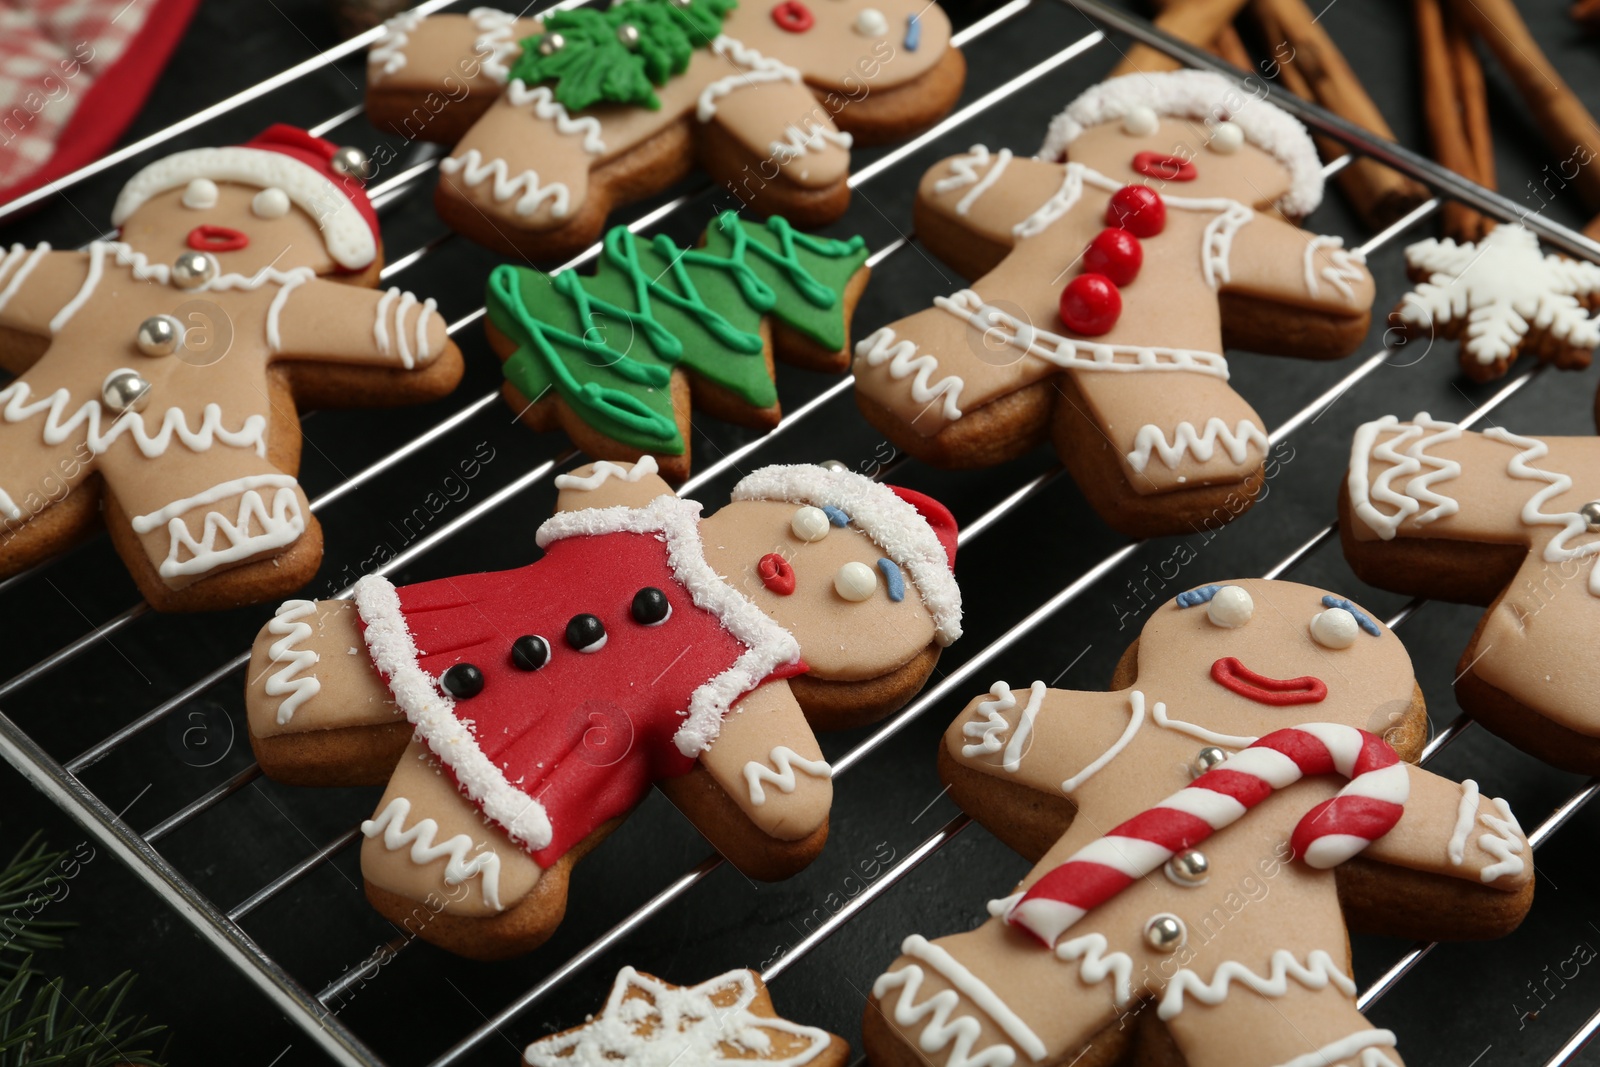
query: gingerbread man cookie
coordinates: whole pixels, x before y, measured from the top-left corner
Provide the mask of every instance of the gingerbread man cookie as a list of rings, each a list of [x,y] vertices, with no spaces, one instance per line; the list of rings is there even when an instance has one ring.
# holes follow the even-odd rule
[[[601,461],[559,478],[558,512],[536,534],[545,557],[519,570],[446,579],[398,589],[379,576],[360,579],[352,601],[288,601],[255,640],[246,697],[252,745],[265,774],[287,782],[327,785],[389,783],[372,819],[363,824],[362,865],[370,901],[397,924],[424,908],[419,936],[475,959],[508,957],[542,944],[561,919],[570,869],[657,783],[734,865],[754,878],[783,879],[811,861],[826,841],[832,777],[811,729],[859,725],[897,709],[921,687],[945,645],[960,634],[961,600],[952,572],[956,524],[942,505],[909,490],[891,489],[851,472],[807,466],[763,468],[737,483],[731,504],[702,521],[698,503],[674,497],[648,457],[633,466]]]
[[[370,54],[367,111],[373,122],[407,136],[456,146],[443,162],[434,203],[448,225],[492,248],[539,262],[575,254],[598,238],[612,209],[668,188],[698,164],[743,202],[806,227],[840,218],[848,204],[849,148],[904,137],[945,115],[960,93],[966,70],[943,11],[919,0],[756,0],[739,7],[731,0],[622,0],[606,9],[575,9],[529,19],[482,7],[466,15],[396,16]]]
[[[626,966],[617,975],[603,1010],[582,1025],[531,1043],[522,1054],[525,1067],[560,1067],[618,1062],[635,1067],[701,1067],[730,1061],[772,1067],[843,1067],[851,1051],[844,1039],[815,1027],[797,1024],[778,1016],[765,983],[753,970],[734,970],[693,986],[676,986]]]
[[[1513,744],[1561,768],[1588,774],[1600,773],[1600,709],[1594,700],[1600,672],[1592,640],[1600,615],[1600,499],[1600,439],[1572,437],[1532,438],[1497,427],[1479,433],[1422,413],[1403,423],[1392,415],[1361,426],[1354,439],[1348,475],[1340,495],[1340,532],[1345,554],[1357,576],[1376,586],[1421,596],[1489,606],[1460,660],[1455,692],[1464,711]]]
[[[583,278],[570,271],[552,275],[508,264],[495,269],[486,285],[487,329],[491,345],[504,358],[505,396],[524,423],[539,431],[561,427],[585,453],[602,459],[633,460],[650,454],[667,480],[680,483],[690,474],[690,398],[704,413],[739,424],[770,430],[781,418],[773,370],[773,355],[812,370],[841,372],[849,368],[848,333],[854,306],[869,276],[863,239],[829,240],[796,232],[781,216],[751,223],[728,210],[708,228],[701,248],[682,249],[664,235],[645,242],[620,225],[607,233],[595,276]]]
[[[1248,508],[1261,489],[1268,438],[1258,415],[1230,386],[1224,345],[1307,358],[1332,359],[1352,352],[1367,332],[1374,285],[1360,258],[1335,237],[1306,234],[1286,220],[1314,210],[1322,194],[1321,166],[1305,128],[1264,99],[1243,100],[1236,86],[1216,75],[1188,71],[1115,78],[1084,93],[1056,118],[1037,159],[979,147],[934,166],[922,179],[915,210],[917,237],[976,283],[861,340],[855,364],[858,403],[868,419],[902,449],[937,466],[983,467],[1016,457],[1048,436],[1091,504],[1116,529],[1136,538],[1178,533],[1199,522],[1226,523]]]
[[[365,156],[281,124],[242,146],[182,151],[145,167],[124,186],[112,214],[120,239],[94,242],[81,252],[15,246],[0,255],[0,366],[20,376],[0,391],[0,575],[15,573],[58,552],[104,516],[112,541],[148,602],[159,611],[212,609],[278,597],[308,582],[321,561],[321,530],[295,477],[301,442],[296,406],[384,405],[438,398],[456,386],[464,365],[433,302],[396,289],[374,292],[382,262],[377,219],[362,187]]]
[[[908,936],[899,959],[874,983],[863,1026],[870,1060],[884,1064],[1187,1063],[1191,1067],[1398,1067],[1395,1033],[1372,1027],[1356,1007],[1346,926],[1406,937],[1487,937],[1514,929],[1532,903],[1533,875],[1529,845],[1506,804],[1412,765],[1425,740],[1426,715],[1407,654],[1395,634],[1346,598],[1288,581],[1244,580],[1189,591],[1157,608],[1120,664],[1109,694],[997,685],[958,716],[939,747],[940,772],[960,806],[1037,864],[1010,895],[989,903],[992,919],[974,931],[933,940]]]

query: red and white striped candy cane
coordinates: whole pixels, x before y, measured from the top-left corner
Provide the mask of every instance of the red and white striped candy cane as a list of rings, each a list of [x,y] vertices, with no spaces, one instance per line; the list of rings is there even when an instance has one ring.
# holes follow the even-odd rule
[[[1291,837],[1292,853],[1317,869],[1330,868],[1352,857],[1397,825],[1409,794],[1409,772],[1388,743],[1372,733],[1339,724],[1310,723],[1269,733],[1157,805],[1127,820],[1050,870],[1019,898],[1006,915],[1006,921],[1031,933],[1048,947],[1092,908],[1110,899],[1135,880],[1157,871],[1175,854],[1196,845],[1233,822],[1272,793],[1308,775],[1338,773],[1351,780],[1336,796],[1317,805],[1300,820]]]

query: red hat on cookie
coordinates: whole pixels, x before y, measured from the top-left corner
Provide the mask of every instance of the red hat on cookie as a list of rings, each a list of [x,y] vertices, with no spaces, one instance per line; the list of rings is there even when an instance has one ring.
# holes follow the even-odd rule
[[[112,222],[119,227],[152,196],[193,183],[225,181],[281,191],[289,203],[299,207],[319,223],[330,256],[345,271],[361,271],[373,263],[377,255],[379,232],[377,216],[362,184],[369,171],[368,158],[357,148],[341,147],[294,126],[277,123],[241,146],[184,150],[154,162],[133,176],[123,188],[114,206]],[[186,189],[185,205],[200,208],[208,207],[206,186],[197,184],[192,197]],[[209,189],[209,199],[214,203],[215,189]]]
[[[953,576],[958,527],[952,515],[942,504],[916,491],[883,485],[855,472],[812,465],[774,465],[757,470],[737,483],[731,495],[732,501],[775,500],[835,509],[870,538],[895,563],[906,572],[934,620],[938,644],[949,645],[961,635],[961,594]]]

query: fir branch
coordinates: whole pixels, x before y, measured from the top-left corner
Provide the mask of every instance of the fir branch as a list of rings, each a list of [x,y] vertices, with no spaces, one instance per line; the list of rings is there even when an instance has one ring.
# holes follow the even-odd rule
[[[18,955],[25,957],[39,950],[59,947],[62,938],[55,932],[71,927],[69,922],[41,920],[39,916],[46,904],[55,899],[53,889],[67,880],[60,868],[67,853],[47,849],[40,835],[35,833],[0,870],[0,975],[12,973],[21,966]]]
[[[0,990],[0,1067],[109,1067],[126,1064],[162,1067],[154,1048],[140,1047],[165,1029],[123,1011],[123,1003],[137,976],[124,971],[100,990],[81,989],[75,997],[66,996],[64,979],[56,977],[33,989],[42,974],[31,966],[30,956]]]

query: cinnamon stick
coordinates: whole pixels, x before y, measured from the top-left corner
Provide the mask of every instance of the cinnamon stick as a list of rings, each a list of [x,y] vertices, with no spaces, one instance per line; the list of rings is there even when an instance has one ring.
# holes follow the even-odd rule
[[[1187,42],[1209,47],[1230,24],[1244,5],[1245,0],[1185,0],[1173,3],[1158,14],[1154,21],[1156,26]],[[1183,66],[1177,60],[1147,45],[1135,43],[1107,77],[1112,77],[1137,72],[1156,72],[1176,70]]]
[[[1488,108],[1486,85],[1482,66],[1469,33],[1454,12],[1447,12],[1444,19],[1466,135],[1475,159],[1477,182],[1489,188],[1496,187],[1496,170]]]
[[[1439,0],[1415,0],[1415,10],[1424,112],[1434,159],[1443,166],[1479,184],[1493,185],[1492,158],[1486,175],[1480,149],[1487,141],[1486,117],[1480,134],[1466,98],[1468,91],[1467,62],[1477,63],[1471,44],[1454,20],[1448,20]],[[1455,200],[1447,200],[1441,212],[1444,234],[1460,241],[1477,241],[1492,225],[1475,210]],[[1478,90],[1482,92],[1482,71],[1477,69]]]

